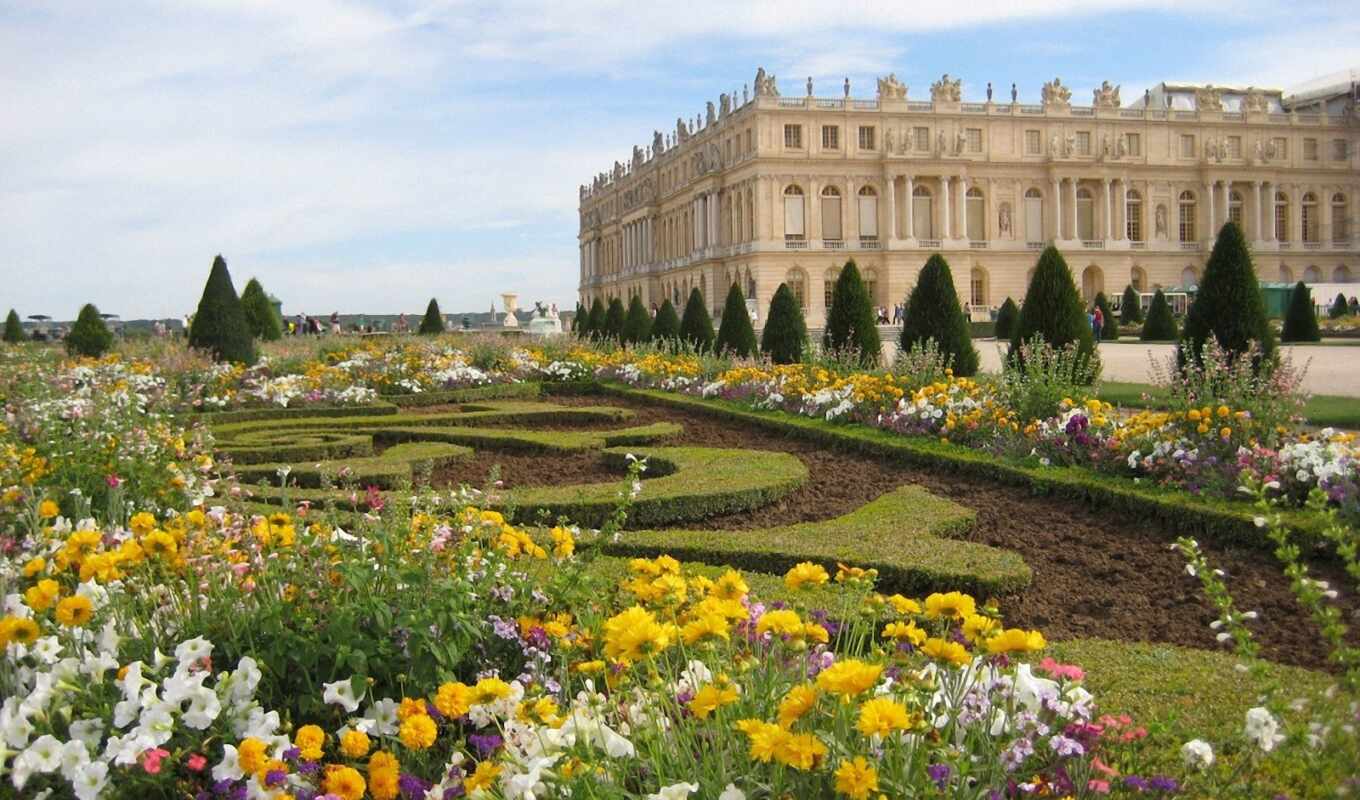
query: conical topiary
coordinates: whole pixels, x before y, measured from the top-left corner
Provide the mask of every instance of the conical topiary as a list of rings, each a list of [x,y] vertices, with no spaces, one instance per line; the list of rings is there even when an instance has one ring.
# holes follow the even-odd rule
[[[1110,308],[1108,301],[1103,292],[1097,292],[1093,305],[1101,310],[1102,328],[1100,335],[1100,340],[1117,340],[1119,335],[1118,322]]]
[[[1144,323],[1140,337],[1142,341],[1175,341],[1178,337],[1178,328],[1170,304],[1162,290],[1158,289],[1155,294]]]
[[[831,307],[828,311],[823,341],[824,349],[834,352],[847,352],[855,354],[861,365],[868,366],[877,363],[881,353],[881,342],[878,334],[876,317],[866,288],[853,259],[847,262],[834,286]]]
[[[583,317],[584,313],[582,305],[578,300],[574,311],[570,327],[571,334],[579,338],[584,338],[582,332],[582,326],[584,321]]]
[[[739,285],[734,282],[731,286],[727,295],[715,345],[717,352],[743,358],[748,358],[754,355],[757,349],[757,342],[743,294]]]
[[[65,341],[67,352],[74,355],[99,358],[111,347],[113,338],[98,310],[93,304],[86,304],[81,310],[72,328]]]
[[[1262,355],[1256,366],[1264,362],[1273,362],[1275,343],[1267,318],[1264,304],[1248,245],[1239,225],[1230,221],[1221,228],[1186,319],[1182,341],[1177,353],[1179,363],[1184,364],[1188,358],[1199,360],[1205,342],[1212,335],[1231,358],[1246,351],[1251,341],[1257,342]]]
[[[586,337],[594,341],[602,340],[606,336],[605,323],[606,314],[603,303],[600,297],[596,297],[593,302],[587,320]]]
[[[282,321],[258,280],[252,277],[242,292],[240,300],[247,323],[254,337],[263,341],[276,341],[282,337]]]
[[[1286,310],[1281,338],[1282,342],[1316,342],[1321,340],[1320,330],[1309,287],[1302,281],[1298,281],[1291,292],[1289,304]]]
[[[431,297],[418,329],[418,333],[424,335],[437,335],[445,332],[444,319],[436,299]]]
[[[994,325],[994,335],[997,341],[1009,341],[1017,321],[1019,313],[1019,309],[1012,298],[1008,296],[998,311]]]
[[[791,289],[782,282],[773,296],[762,335],[760,349],[776,364],[789,364],[801,362],[807,344],[808,334],[802,310]]]
[[[610,300],[605,316],[604,338],[616,342],[621,342],[626,316],[625,309],[620,298],[615,297]]]
[[[901,352],[909,352],[915,346],[925,346],[927,341],[933,339],[940,353],[949,359],[956,375],[966,377],[976,374],[980,358],[972,344],[969,324],[963,313],[949,265],[939,253],[930,256],[922,270],[907,300],[900,342]]]
[[[633,295],[628,307],[621,335],[621,343],[630,345],[642,343],[648,340],[652,321],[646,308],[643,304],[639,295]]]
[[[189,346],[208,351],[215,360],[252,364],[256,356],[250,329],[223,257],[219,254],[214,260],[211,271],[189,332]]]
[[[1349,312],[1349,307],[1346,299],[1343,293],[1339,292],[1329,310],[1329,317],[1335,319],[1346,316]]]
[[[649,334],[649,340],[654,343],[663,344],[668,342],[672,343],[678,339],[680,334],[680,320],[670,299],[665,299],[652,322]]]
[[[680,326],[680,340],[700,352],[706,352],[712,349],[715,337],[713,325],[702,294],[697,287],[691,291],[684,310]]]
[[[10,343],[18,343],[24,341],[25,336],[20,319],[15,310],[11,309],[8,314],[5,323],[3,335],[3,341]]]
[[[1121,299],[1120,320],[1124,325],[1131,325],[1141,323],[1143,317],[1142,312],[1140,294],[1130,285],[1125,289]]]
[[[1094,347],[1094,337],[1070,269],[1056,247],[1049,245],[1040,256],[1020,310],[1011,338],[1008,360],[1018,359],[1020,344],[1039,334],[1053,348],[1061,348],[1077,341],[1080,355],[1089,355]]]

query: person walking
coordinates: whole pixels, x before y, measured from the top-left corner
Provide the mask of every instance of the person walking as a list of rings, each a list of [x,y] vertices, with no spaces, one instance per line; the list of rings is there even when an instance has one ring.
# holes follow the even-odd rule
[[[1104,324],[1104,318],[1102,309],[1098,306],[1095,306],[1093,314],[1093,333],[1096,341],[1099,342],[1102,337]]]
[[[334,311],[330,317],[330,332],[334,335],[339,335],[342,331],[338,311]]]

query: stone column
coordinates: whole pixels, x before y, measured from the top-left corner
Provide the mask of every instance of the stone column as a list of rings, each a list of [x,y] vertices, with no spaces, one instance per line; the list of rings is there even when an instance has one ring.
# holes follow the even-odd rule
[[[1102,183],[1103,187],[1105,232],[1104,237],[1107,241],[1113,239],[1113,196],[1111,184],[1111,179],[1105,178]]]
[[[1206,186],[1208,197],[1208,207],[1207,211],[1208,229],[1207,235],[1200,238],[1213,238],[1216,234],[1217,181],[1210,181]]]
[[[1253,182],[1253,196],[1256,221],[1253,239],[1256,241],[1264,241],[1262,221],[1263,217],[1262,200],[1262,181],[1258,180]]]
[[[1056,178],[1052,180],[1052,192],[1054,200],[1053,239],[1060,242],[1063,238],[1062,234],[1063,222],[1061,179]]]
[[[940,211],[941,221],[941,240],[946,241],[952,238],[952,232],[950,222],[949,177],[941,175],[940,179],[941,193]]]
[[[904,189],[905,221],[906,230],[903,238],[914,240],[914,200],[913,196],[914,190],[914,177],[909,174],[905,176]]]
[[[820,242],[822,237],[820,192],[821,186],[810,178],[807,182],[810,192],[806,195],[805,218],[804,222],[806,238],[811,246],[814,240]]]
[[[957,238],[966,240],[969,236],[967,229],[966,198],[968,185],[965,177],[960,176],[958,180],[957,199],[956,205],[957,209],[957,221],[958,225]]]
[[[1069,212],[1070,220],[1070,234],[1073,240],[1080,239],[1078,227],[1077,200],[1078,178],[1069,178],[1070,190],[1070,208]]]
[[[860,217],[858,198],[850,179],[846,178],[844,182],[844,198],[842,204],[843,228],[842,233],[843,239],[847,244],[851,241],[858,243],[861,229],[859,217]]]
[[[996,204],[994,198],[996,182],[993,178],[986,178],[984,184],[983,236],[989,241],[999,238],[999,232],[996,222]]]
[[[888,222],[885,239],[890,243],[896,240],[897,228],[896,207],[895,203],[896,175],[891,173],[887,176],[886,187],[886,203]]]

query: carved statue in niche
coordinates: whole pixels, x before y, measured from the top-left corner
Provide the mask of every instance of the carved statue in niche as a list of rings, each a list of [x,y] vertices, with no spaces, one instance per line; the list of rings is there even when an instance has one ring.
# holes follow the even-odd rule
[[[714,103],[711,101],[707,101],[706,104],[705,127],[712,126],[716,121],[716,112]]]
[[[955,143],[955,155],[963,155],[966,142],[966,138],[964,130],[960,129],[956,132]]]
[[[1254,149],[1255,155],[1255,159],[1258,163],[1264,160],[1264,148],[1262,139],[1258,137],[1255,142]]]
[[[1196,108],[1200,111],[1223,111],[1222,98],[1222,91],[1211,85],[1195,89]]]
[[[1265,154],[1267,159],[1276,159],[1278,152],[1275,142],[1271,141],[1265,145]]]
[[[767,75],[763,67],[759,67],[754,80],[754,92],[756,97],[779,97],[779,92],[777,86],[776,77],[772,74]]]
[[[1061,108],[1070,107],[1071,95],[1071,90],[1061,84],[1060,78],[1055,77],[1053,81],[1044,83],[1042,90],[1042,105]]]
[[[1056,133],[1051,135],[1049,146],[1049,153],[1051,157],[1056,157],[1060,155],[1060,145],[1058,136]]]
[[[654,130],[652,149],[653,157],[660,155],[664,151],[663,137],[662,132]]]
[[[939,131],[937,138],[938,154],[942,156],[947,153],[947,141],[944,131]]]
[[[1098,108],[1109,109],[1118,108],[1121,106],[1120,91],[1120,85],[1115,85],[1112,87],[1109,81],[1103,81],[1101,87],[1094,91],[1093,105]]]
[[[1116,149],[1117,157],[1121,158],[1127,155],[1127,147],[1125,142],[1125,138],[1121,136],[1116,141]]]
[[[914,137],[910,130],[905,130],[903,134],[900,146],[901,152],[905,153],[909,151],[913,148],[913,141]]]
[[[880,100],[896,100],[900,101],[906,99],[908,87],[897,79],[895,73],[891,73],[887,76],[878,78],[877,82],[878,88],[878,95]]]
[[[1102,155],[1107,158],[1111,156],[1112,150],[1110,138],[1108,132],[1102,136]]]
[[[884,135],[884,151],[887,153],[892,153],[893,151],[894,138],[892,129],[886,129]]]
[[[955,79],[951,80],[949,74],[945,73],[940,80],[931,85],[931,96],[932,102],[941,103],[958,103],[961,99],[961,79]]]
[[[1066,147],[1065,154],[1070,157],[1070,156],[1074,155],[1076,146],[1076,139],[1075,134],[1069,133],[1066,138]]]
[[[689,132],[683,119],[678,117],[676,123],[676,133],[677,141],[681,143],[685,142],[688,138]]]
[[[1165,204],[1157,204],[1155,212],[1155,232],[1157,237],[1163,239],[1167,238],[1167,214]]]
[[[719,117],[726,117],[731,111],[731,106],[732,98],[728,94],[724,93],[720,95],[719,110]]]
[[[1261,90],[1255,87],[1248,87],[1247,91],[1242,101],[1242,111],[1247,112],[1263,113],[1268,111],[1268,102],[1265,93]]]
[[[1007,238],[1011,238],[1011,207],[1009,202],[1004,202],[1000,204],[998,223],[998,229],[1001,235]]]

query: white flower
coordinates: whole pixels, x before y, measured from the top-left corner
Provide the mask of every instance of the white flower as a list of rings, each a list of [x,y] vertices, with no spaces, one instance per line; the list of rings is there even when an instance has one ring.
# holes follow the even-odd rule
[[[78,800],[96,800],[102,792],[107,783],[108,764],[96,761],[84,764],[78,769],[75,776],[71,781],[73,790]]]
[[[202,637],[196,637],[180,643],[175,650],[176,659],[182,664],[190,664],[211,657],[213,647],[212,643]]]
[[[746,796],[744,792],[739,789],[733,784],[729,783],[718,797],[718,800],[746,800]]]
[[[326,704],[339,704],[349,713],[353,713],[359,708],[360,702],[353,689],[352,681],[347,679],[331,683],[323,684],[324,691],[323,699]]]
[[[1054,681],[1034,676],[1030,664],[1021,664],[1017,667],[1014,682],[1014,686],[1017,702],[1027,710],[1037,712],[1044,700],[1055,700],[1059,697],[1058,684]]]
[[[1211,745],[1203,740],[1196,739],[1185,743],[1181,749],[1181,755],[1187,768],[1201,770],[1206,769],[1214,763],[1215,756]]]
[[[71,739],[62,746],[60,753],[61,764],[60,769],[63,776],[70,782],[75,782],[79,775],[81,768],[90,762],[90,755],[85,743],[77,739]]]
[[[200,730],[208,728],[221,712],[221,704],[215,692],[206,688],[201,688],[189,696],[189,705],[182,715],[182,720],[188,727]]]
[[[222,761],[213,768],[212,775],[215,781],[230,780],[239,780],[245,774],[240,766],[238,752],[235,746],[228,744],[224,744],[224,753]]]
[[[390,698],[384,698],[371,704],[364,717],[363,721],[355,723],[357,727],[371,735],[383,735],[388,736],[395,735],[398,731],[397,702]]]
[[[73,740],[81,741],[92,751],[96,750],[102,738],[104,723],[102,719],[96,718],[89,718],[73,721],[68,728]]]
[[[691,794],[699,789],[699,785],[692,783],[677,783],[666,787],[662,787],[658,792],[647,795],[648,800],[684,800]]]
[[[20,757],[27,760],[30,766],[34,771],[42,773],[50,773],[60,769],[62,758],[62,743],[52,735],[45,734],[34,741],[24,752]]]
[[[1270,712],[1263,707],[1256,707],[1249,710],[1246,715],[1245,735],[1250,739],[1255,741],[1264,752],[1269,752],[1286,737],[1278,732],[1278,722]]]

